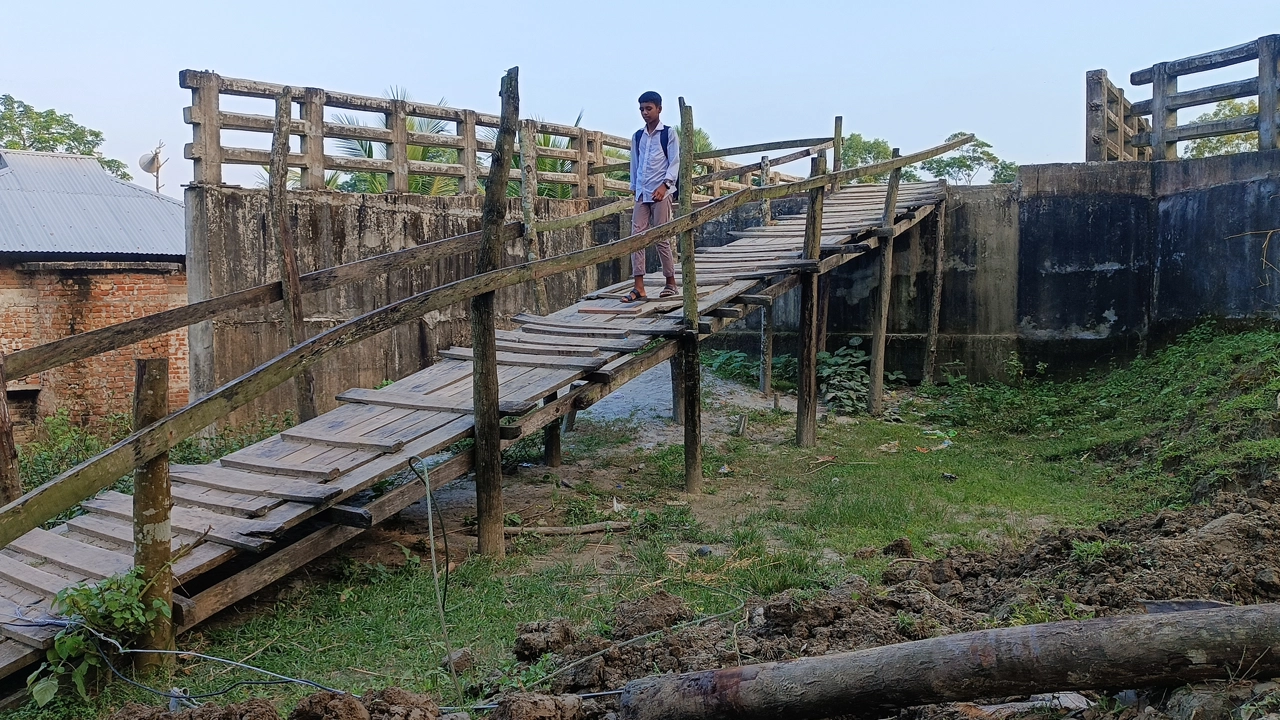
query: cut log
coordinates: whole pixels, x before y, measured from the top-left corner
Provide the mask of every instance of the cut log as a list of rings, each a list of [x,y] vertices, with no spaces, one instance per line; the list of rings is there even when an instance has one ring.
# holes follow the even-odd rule
[[[622,694],[620,716],[624,720],[705,720],[713,718],[822,718],[829,717],[884,718],[906,707],[983,698],[1071,690],[1168,686],[1243,676],[1270,678],[1280,673],[1280,603],[1153,615],[1124,616],[985,630],[832,655],[676,675],[651,676],[627,683]]]

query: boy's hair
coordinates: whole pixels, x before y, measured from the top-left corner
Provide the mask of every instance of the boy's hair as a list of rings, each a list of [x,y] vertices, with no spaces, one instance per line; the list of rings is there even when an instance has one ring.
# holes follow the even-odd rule
[[[662,98],[657,92],[651,91],[646,91],[639,97],[638,104],[651,103],[660,108],[662,107]]]

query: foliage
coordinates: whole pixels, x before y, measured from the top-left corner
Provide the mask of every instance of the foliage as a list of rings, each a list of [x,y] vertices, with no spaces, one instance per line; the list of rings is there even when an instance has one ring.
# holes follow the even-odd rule
[[[866,366],[871,358],[858,347],[863,340],[859,337],[853,337],[848,344],[837,349],[834,353],[819,352],[817,372],[821,400],[832,410],[840,414],[854,414],[866,408],[870,377]]]
[[[98,149],[105,140],[103,133],[75,123],[71,114],[60,114],[51,109],[41,111],[9,94],[0,95],[0,146],[7,149],[67,153],[92,156],[111,174],[123,180],[131,179],[124,162],[106,157]]]
[[[88,698],[85,682],[90,669],[101,666],[106,661],[100,653],[103,649],[94,633],[99,633],[128,647],[144,633],[150,623],[160,616],[170,617],[171,610],[167,603],[156,597],[149,606],[141,598],[150,585],[142,579],[142,569],[135,567],[126,574],[109,577],[89,586],[81,583],[65,588],[58,593],[53,603],[54,614],[71,619],[76,623],[59,631],[47,653],[47,660],[28,677],[28,684],[34,700],[43,707],[56,696],[61,677],[69,677],[81,697]]]
[[[1244,133],[1197,139],[1187,143],[1184,149],[1184,157],[1199,158],[1211,156],[1254,151],[1258,150],[1259,136],[1257,130]],[[1198,116],[1194,122],[1199,123],[1209,122],[1233,118],[1258,113],[1258,103],[1256,99],[1249,99],[1243,102],[1238,100],[1229,99],[1218,103],[1213,111]]]
[[[1144,492],[1150,509],[1187,502],[1230,482],[1247,481],[1280,459],[1280,411],[1276,399],[1280,389],[1280,332],[1264,329],[1227,334],[1206,323],[1183,335],[1176,343],[1122,368],[1073,381],[1057,381],[1038,376],[1027,377],[1016,385],[994,382],[977,385],[957,376],[947,386],[925,391],[931,396],[924,409],[930,421],[1039,442],[1037,457],[1050,462],[1084,458],[1093,463],[1104,463],[1108,480]]]
[[[851,133],[844,139],[841,155],[843,168],[851,168],[892,159],[892,149],[887,141],[881,138],[865,139],[860,133]],[[902,168],[901,182],[917,182],[922,179],[914,165]],[[857,178],[855,182],[863,184],[872,183],[886,183],[890,172],[881,173]]]
[[[992,173],[992,182],[1011,182],[1016,179],[1017,164],[1002,160],[991,151],[991,144],[976,138],[974,141],[951,152],[922,162],[921,166],[933,176],[954,183],[971,184],[977,175],[984,170]],[[969,133],[957,132],[948,137],[947,141],[954,140]]]
[[[339,191],[378,194],[387,192],[388,176],[384,173],[357,172],[348,174],[336,184]],[[453,177],[426,175],[409,175],[409,191],[416,194],[433,195],[455,195],[458,191],[458,179]],[[339,153],[349,157],[386,158],[386,145],[365,140],[339,139],[334,142]],[[459,150],[449,148],[429,148],[410,144],[407,148],[408,160],[447,164],[459,163]],[[410,133],[422,133],[443,134],[449,124],[445,121],[415,117],[407,117],[406,124]],[[365,125],[360,117],[343,114],[334,115],[334,122],[349,125]],[[407,89],[393,87],[386,94],[389,99],[400,100],[410,100]],[[444,107],[448,102],[442,98],[437,104]],[[385,129],[387,120],[385,115],[381,123]],[[326,183],[331,179],[326,175]]]

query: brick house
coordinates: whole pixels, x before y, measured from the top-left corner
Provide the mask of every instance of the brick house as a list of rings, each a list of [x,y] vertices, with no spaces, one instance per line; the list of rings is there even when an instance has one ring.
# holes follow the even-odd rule
[[[7,353],[187,304],[183,203],[111,176],[92,157],[0,149],[0,353]],[[131,411],[134,358],[165,356],[171,357],[170,401],[173,408],[187,404],[188,358],[185,329],[26,378],[8,378],[6,391],[19,444],[32,438],[40,419],[64,408],[75,422],[98,428],[113,414]]]

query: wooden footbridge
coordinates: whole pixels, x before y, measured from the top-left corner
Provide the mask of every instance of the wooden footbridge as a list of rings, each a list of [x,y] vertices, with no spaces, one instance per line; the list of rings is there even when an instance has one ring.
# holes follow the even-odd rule
[[[521,438],[542,430],[550,464],[559,463],[560,418],[590,405],[658,363],[675,360],[696,368],[698,341],[798,287],[802,296],[802,344],[797,441],[812,445],[816,426],[817,277],[867,254],[880,258],[882,278],[890,277],[892,239],[941,209],[943,183],[898,183],[899,168],[959,147],[965,140],[868,166],[826,173],[821,148],[813,148],[812,177],[788,183],[745,187],[693,210],[687,197],[680,217],[665,225],[604,245],[504,268],[481,263],[478,274],[401,300],[302,341],[269,362],[176,412],[143,419],[138,430],[102,454],[0,507],[0,678],[41,659],[56,629],[36,623],[62,588],[129,571],[146,550],[172,553],[174,626],[188,629],[409,506],[427,492],[421,483],[409,480],[377,495],[371,488],[389,479],[402,479],[412,457],[443,459],[429,470],[432,487],[476,471],[482,552],[495,552],[484,533],[496,526],[500,554],[502,527],[500,474],[495,453]],[[167,449],[280,384],[297,377],[324,354],[453,303],[472,300],[474,345],[440,351],[441,361],[381,389],[353,388],[339,395],[340,407],[206,466],[168,465]],[[501,192],[487,198],[483,231],[304,275],[285,268],[285,280],[13,354],[0,362],[0,374],[21,377],[242,308],[279,301],[297,307],[297,296],[424,261],[445,252],[484,252],[510,234],[529,235],[552,224],[503,225]],[[622,285],[604,288],[559,311],[515,316],[515,330],[496,329],[482,301],[495,290],[612,260],[675,234],[681,236],[683,298],[634,304],[619,302]],[[804,215],[775,218],[722,247],[693,248],[691,230],[748,202],[763,201],[807,193],[810,206]],[[514,77],[508,74],[488,187],[505,188],[516,119]],[[687,488],[697,491],[701,471],[697,371],[684,372]],[[880,323],[872,349],[881,379],[889,283],[883,282]],[[141,507],[144,494],[169,513],[171,537],[159,532]],[[553,223],[558,227],[586,224],[631,205],[622,198],[613,205]],[[137,498],[107,489],[136,468]],[[888,185],[847,185],[855,178],[891,172]],[[273,86],[278,108],[289,108],[292,89]],[[0,442],[0,471],[12,474],[11,459]],[[465,438],[476,438],[474,449],[444,453]],[[281,109],[275,122],[277,140],[289,119]],[[681,168],[686,187],[692,187],[692,162]],[[646,279],[655,296],[663,278],[649,275]],[[692,128],[692,110],[685,106],[684,126]],[[283,170],[286,151],[271,157]]]

